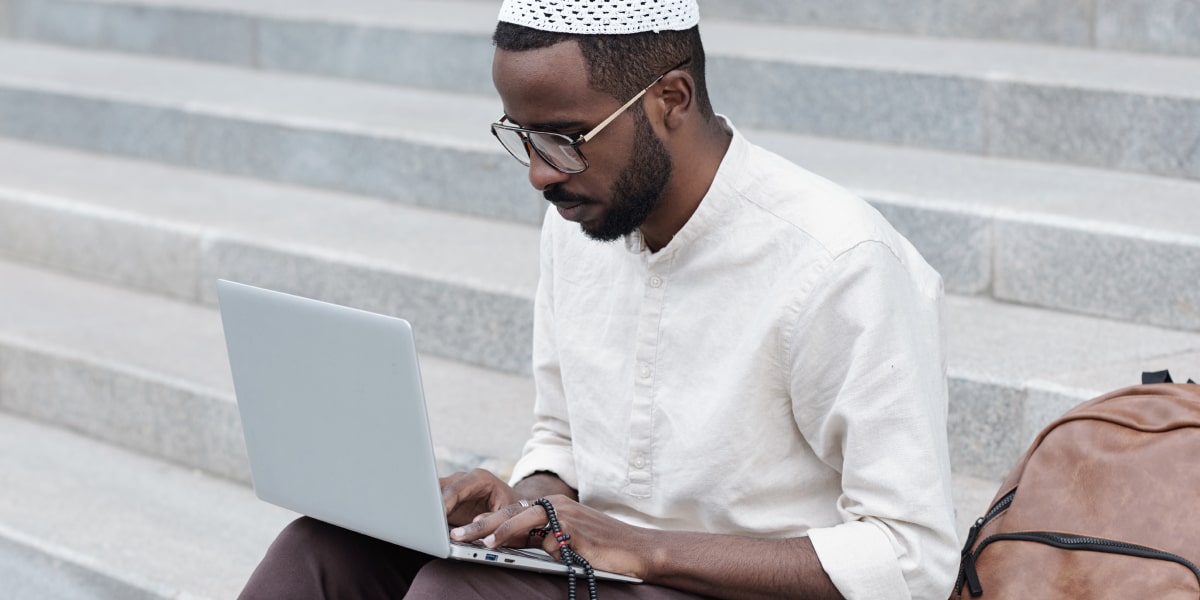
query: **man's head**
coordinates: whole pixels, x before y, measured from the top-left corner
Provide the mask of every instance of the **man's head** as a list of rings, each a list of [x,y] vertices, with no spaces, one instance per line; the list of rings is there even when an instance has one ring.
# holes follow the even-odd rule
[[[499,50],[515,52],[545,48],[564,42],[574,42],[579,45],[586,66],[590,84],[593,89],[606,93],[622,103],[635,95],[655,77],[675,65],[684,64],[679,68],[689,73],[695,82],[698,103],[705,118],[710,120],[714,116],[707,92],[705,78],[705,56],[698,25],[681,30],[645,31],[623,34],[584,34],[547,31],[502,21],[497,24],[493,37],[494,46]]]
[[[677,138],[684,127],[698,127],[693,121],[714,122],[704,83],[704,53],[696,23],[698,16],[694,1],[648,3],[647,14],[604,8],[628,3],[578,2],[589,18],[566,17],[533,9],[551,4],[572,15],[568,2],[537,2],[533,0],[507,0],[493,38],[497,49],[492,73],[510,123],[505,145],[523,162],[528,158],[531,183],[558,207],[564,218],[579,222],[589,237],[609,241],[630,233],[654,214],[671,187],[681,144]],[[533,135],[535,148],[521,143],[532,135],[519,129],[561,134],[566,138]],[[583,136],[603,126],[593,137]],[[624,111],[621,107],[636,98]]]

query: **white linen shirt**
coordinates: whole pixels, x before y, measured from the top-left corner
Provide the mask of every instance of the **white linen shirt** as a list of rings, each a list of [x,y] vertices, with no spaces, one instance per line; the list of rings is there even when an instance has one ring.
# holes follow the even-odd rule
[[[552,471],[577,491],[583,503],[636,526],[769,538],[809,536],[825,571],[846,598],[947,598],[958,561],[951,495],[946,430],[947,393],[940,327],[941,279],[877,211],[845,190],[749,142],[736,131],[707,196],[684,227],[657,253],[646,251],[637,232],[616,243],[594,242],[550,209],[543,226],[540,281],[536,297],[533,360],[536,394],[534,431],[513,473],[513,483],[539,470]]]

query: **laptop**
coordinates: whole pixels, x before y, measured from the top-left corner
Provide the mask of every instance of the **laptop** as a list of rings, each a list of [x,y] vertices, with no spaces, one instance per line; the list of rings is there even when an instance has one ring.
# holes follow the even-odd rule
[[[255,493],[262,500],[332,524],[440,558],[466,561],[565,575],[567,567],[540,550],[492,549],[451,540],[441,495],[412,328],[405,320],[219,279],[216,289]],[[596,570],[596,578],[635,583],[641,580]]]

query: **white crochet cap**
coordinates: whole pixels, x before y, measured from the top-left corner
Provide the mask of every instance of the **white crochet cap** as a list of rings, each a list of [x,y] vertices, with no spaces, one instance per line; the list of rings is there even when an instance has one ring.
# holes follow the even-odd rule
[[[649,31],[658,32],[664,30],[685,30],[697,25],[699,18],[699,8],[696,0],[504,0],[498,20],[545,31],[579,34],[629,34]]]

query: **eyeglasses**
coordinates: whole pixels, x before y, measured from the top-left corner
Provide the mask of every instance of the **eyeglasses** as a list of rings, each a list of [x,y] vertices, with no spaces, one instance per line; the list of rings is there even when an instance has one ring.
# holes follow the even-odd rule
[[[552,167],[565,174],[578,174],[586,170],[589,165],[579,146],[589,141],[637,101],[651,88],[671,72],[687,64],[686,60],[665,72],[644,88],[640,92],[591,130],[573,139],[563,134],[535,130],[503,124],[508,118],[506,114],[490,126],[493,134],[516,160],[526,167],[530,166],[530,154],[531,148]]]

